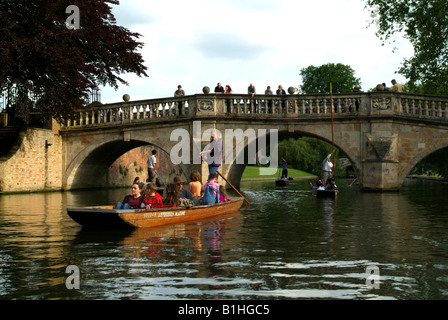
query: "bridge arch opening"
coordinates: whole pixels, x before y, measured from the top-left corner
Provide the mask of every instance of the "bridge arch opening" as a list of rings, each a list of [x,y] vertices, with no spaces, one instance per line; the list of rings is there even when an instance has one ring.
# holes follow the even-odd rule
[[[252,164],[248,164],[249,145],[247,139],[244,140],[245,145],[241,152],[244,154],[245,164],[237,164],[235,160],[232,164],[227,165],[226,174],[229,181],[235,186],[239,187],[246,167]],[[297,140],[301,138],[312,138],[324,142],[328,144],[328,152],[331,152],[332,142],[324,137],[300,131],[290,132],[282,130],[283,131],[278,131],[278,142],[284,142],[291,138]],[[335,144],[335,148],[339,150],[339,156],[346,158],[348,162],[345,166],[349,166],[352,171],[350,177],[354,176],[358,176],[359,169],[356,161],[354,161],[352,156],[344,151],[344,147]],[[315,160],[315,169],[310,173],[319,177],[321,177],[322,163],[327,154],[319,156],[321,157]],[[279,162],[283,156],[289,164],[291,162],[279,149],[278,156]],[[268,145],[268,149],[271,149],[269,144],[270,140],[269,133],[266,138]],[[297,167],[295,169],[307,171],[303,168]],[[234,154],[234,160],[239,155]],[[258,144],[259,136],[256,140],[257,146]],[[281,167],[280,163],[276,163],[278,167]],[[268,157],[272,155],[267,152]],[[259,165],[264,166],[261,162]],[[235,149],[233,153],[236,153]]]
[[[124,155],[131,151],[142,147],[149,146],[149,150],[156,149],[158,152],[158,159],[163,161],[169,158],[169,151],[165,150],[159,146],[150,143],[145,141],[135,140],[128,141],[118,140],[114,140],[95,147],[91,149],[86,149],[77,156],[79,160],[75,158],[67,173],[67,178],[66,189],[79,189],[100,188],[118,186],[124,186],[117,179],[115,174],[113,178],[110,175],[111,166]],[[132,181],[137,175],[142,180],[146,180],[148,175],[147,170],[147,159],[143,155],[136,159],[129,159],[130,163],[138,162],[135,170],[130,170],[122,175],[130,175],[125,181]],[[151,153],[148,151],[147,154]]]
[[[426,149],[425,152],[418,154],[404,169],[401,177],[403,181],[410,175],[417,175],[432,176],[430,175],[448,176],[448,170],[446,164],[446,160],[448,157],[448,142],[439,142]]]

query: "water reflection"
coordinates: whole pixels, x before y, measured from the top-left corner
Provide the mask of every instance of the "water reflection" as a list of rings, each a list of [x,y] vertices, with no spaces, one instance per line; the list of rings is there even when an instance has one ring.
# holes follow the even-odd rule
[[[106,190],[76,192],[10,195],[0,197],[0,299],[26,298],[31,299],[229,299],[290,299],[313,298],[334,299],[447,299],[448,289],[448,241],[445,235],[448,228],[448,214],[444,207],[448,190],[440,185],[410,181],[400,193],[362,193],[341,181],[337,182],[341,192],[337,200],[312,198],[307,182],[294,181],[286,188],[276,189],[271,182],[262,183],[256,182],[244,183],[242,188],[251,205],[234,215],[188,224],[183,224],[154,228],[104,232],[84,230],[67,216],[65,207],[109,204],[120,200],[128,190]],[[65,287],[65,268],[69,265],[78,265],[81,271],[81,290],[71,291]],[[366,267],[371,264],[379,266],[381,274],[381,287],[378,291],[366,288]]]

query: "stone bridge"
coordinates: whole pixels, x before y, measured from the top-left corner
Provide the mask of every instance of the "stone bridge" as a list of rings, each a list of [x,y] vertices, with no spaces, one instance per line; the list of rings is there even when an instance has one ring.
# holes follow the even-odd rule
[[[431,153],[448,146],[448,98],[442,97],[386,92],[333,94],[334,107],[332,115],[330,95],[257,95],[253,96],[235,94],[229,95],[201,94],[182,97],[139,101],[129,101],[86,108],[80,112],[76,120],[65,124],[60,131],[63,143],[62,160],[63,169],[62,186],[66,189],[104,186],[104,174],[112,163],[123,154],[136,147],[151,145],[168,154],[179,142],[178,137],[172,141],[171,134],[178,128],[191,134],[189,162],[179,164],[187,177],[192,170],[199,170],[204,178],[208,175],[207,167],[197,159],[201,148],[208,144],[207,137],[201,137],[205,130],[214,128],[223,133],[228,129],[255,130],[257,144],[264,138],[269,143],[273,130],[278,130],[279,138],[309,136],[332,143],[332,117],[334,125],[334,145],[347,155],[358,177],[361,188],[367,191],[386,191],[399,190],[404,180],[416,164]],[[223,164],[219,171],[235,186],[239,185],[246,164],[234,162]],[[233,141],[234,160],[242,152],[248,159],[249,139]]]

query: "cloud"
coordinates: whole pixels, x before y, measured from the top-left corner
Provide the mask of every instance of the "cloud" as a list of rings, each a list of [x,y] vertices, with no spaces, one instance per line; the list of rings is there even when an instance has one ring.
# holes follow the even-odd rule
[[[120,101],[124,93],[130,94],[131,98],[146,99],[172,96],[178,84],[182,85],[188,94],[201,93],[204,85],[214,88],[217,82],[231,85],[235,93],[246,93],[248,84],[252,82],[257,86],[257,92],[263,92],[267,85],[276,88],[280,83],[286,88],[290,86],[298,87],[301,83],[300,70],[311,65],[318,66],[330,62],[350,65],[361,79],[364,91],[381,82],[389,82],[394,76],[398,81],[405,82],[403,78],[395,74],[404,58],[412,56],[412,47],[407,40],[397,37],[398,52],[392,53],[392,46],[382,46],[381,42],[375,35],[375,27],[368,28],[370,15],[364,8],[364,2],[357,0],[336,1],[332,0],[298,1],[294,0],[192,0],[188,1],[176,0],[157,1],[123,0],[113,11],[116,15],[118,24],[142,35],[140,39],[145,45],[141,51],[149,72],[149,78],[139,78],[133,75],[125,75],[130,87],[122,87],[116,92],[107,88],[102,91],[103,102]]]
[[[256,59],[268,51],[270,50],[267,45],[260,44],[253,42],[237,33],[219,30],[206,30],[208,31],[198,33],[195,37],[193,44],[194,47],[204,58],[217,59],[243,60]]]
[[[143,25],[157,21],[150,10],[146,10],[146,7],[142,5],[142,1],[138,0],[125,0],[120,2],[119,6],[113,5],[112,8],[112,12],[117,20],[117,24],[129,28],[133,27],[135,25]]]

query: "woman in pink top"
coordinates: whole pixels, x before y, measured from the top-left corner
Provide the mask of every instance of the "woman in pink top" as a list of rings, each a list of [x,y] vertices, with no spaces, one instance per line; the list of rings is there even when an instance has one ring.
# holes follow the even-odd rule
[[[204,185],[204,191],[205,189],[204,195],[202,199],[202,204],[204,205],[208,205],[213,204],[219,201],[219,193],[218,174],[216,173],[211,173],[209,176],[208,182]]]
[[[220,185],[219,188],[219,202],[226,202],[231,201],[227,198],[225,186],[224,185]]]

